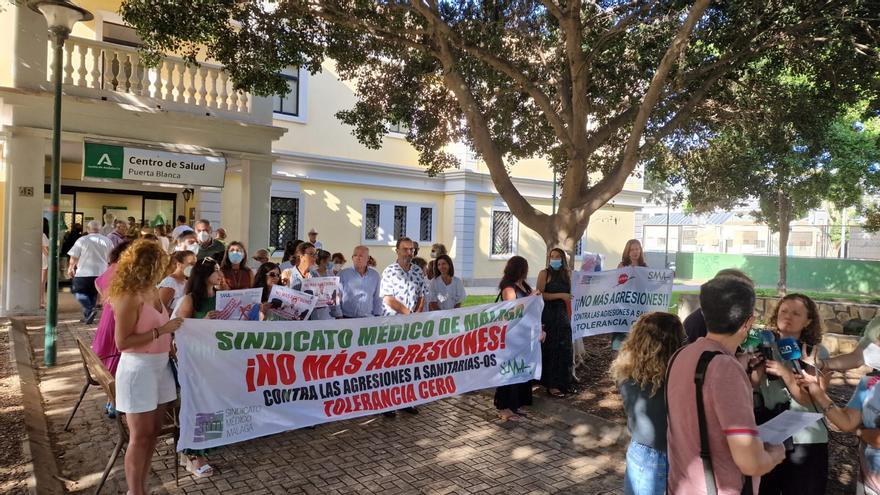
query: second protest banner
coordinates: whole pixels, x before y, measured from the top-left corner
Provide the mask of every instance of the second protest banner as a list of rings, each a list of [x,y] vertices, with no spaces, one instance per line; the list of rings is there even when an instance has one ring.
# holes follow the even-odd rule
[[[627,267],[619,269],[601,272],[573,272],[572,319],[572,335],[574,340],[587,336],[615,332],[628,332],[631,326],[642,313],[657,311],[668,311],[671,294],[673,278],[673,270],[655,269],[644,267]]]
[[[536,295],[528,298],[475,307],[400,316],[344,320],[248,322],[186,319],[175,335],[178,351],[181,397],[179,450],[211,448],[297,428],[400,409],[475,390],[524,382],[541,377],[541,350],[539,341],[543,300]]]

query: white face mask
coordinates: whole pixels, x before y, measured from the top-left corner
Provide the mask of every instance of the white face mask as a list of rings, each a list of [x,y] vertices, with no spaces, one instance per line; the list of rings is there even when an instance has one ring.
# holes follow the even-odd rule
[[[197,233],[197,238],[200,243],[204,243],[210,240],[211,240],[211,235],[209,232],[205,231],[201,231]]]
[[[863,356],[864,364],[876,370],[880,370],[880,346],[874,343],[870,343],[863,351]]]
[[[183,244],[176,247],[176,251],[189,251],[193,253],[193,254],[197,254],[199,250],[199,245],[196,243],[187,243]]]
[[[183,268],[183,275],[188,278],[190,277],[192,272],[193,267],[192,265],[188,265]]]

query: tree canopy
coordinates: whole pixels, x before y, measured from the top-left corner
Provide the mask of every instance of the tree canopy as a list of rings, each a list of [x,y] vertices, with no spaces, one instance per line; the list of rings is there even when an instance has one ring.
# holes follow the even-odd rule
[[[324,59],[333,59],[340,76],[356,82],[358,104],[337,114],[366,146],[378,147],[391,121],[408,125],[407,140],[418,150],[421,164],[432,174],[457,165],[457,158],[445,151],[449,142],[466,142],[485,161],[497,190],[520,221],[541,235],[547,244],[571,251],[587,226],[591,214],[620,192],[639,160],[658,160],[657,144],[667,139],[686,143],[724,120],[736,106],[738,81],[761,69],[752,63],[759,59],[772,68],[785,63],[813,67],[819,54],[838,53],[876,64],[878,18],[869,0],[678,1],[614,0],[587,2],[579,0],[452,0],[400,1],[288,0],[276,1],[202,0],[125,0],[121,12],[126,21],[135,26],[151,52],[181,51],[194,60],[199,50],[226,65],[237,86],[265,94],[285,91],[279,72],[292,65],[318,72]],[[562,193],[556,214],[542,213],[517,191],[508,173],[510,163],[529,157],[545,157],[558,173]],[[829,84],[854,79],[825,64]],[[850,64],[845,68],[863,74]]]

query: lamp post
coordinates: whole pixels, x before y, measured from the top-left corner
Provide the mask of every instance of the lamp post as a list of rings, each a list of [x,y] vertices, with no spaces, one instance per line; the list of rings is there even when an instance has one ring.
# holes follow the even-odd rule
[[[194,189],[190,188],[185,188],[182,192],[183,197],[184,201],[184,216],[189,220],[189,214],[187,210],[187,203],[192,197],[194,193]]]
[[[56,359],[56,341],[58,282],[58,234],[59,212],[61,123],[63,45],[76,22],[92,20],[93,16],[90,12],[66,0],[32,0],[27,3],[29,8],[41,14],[46,18],[50,37],[53,43],[54,52],[53,67],[54,99],[52,165],[50,190],[51,204],[50,208],[49,257],[46,315],[44,338],[44,361],[47,366],[54,366]]]

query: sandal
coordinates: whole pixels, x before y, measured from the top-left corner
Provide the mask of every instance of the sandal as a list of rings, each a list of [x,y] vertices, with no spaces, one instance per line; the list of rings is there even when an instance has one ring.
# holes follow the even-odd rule
[[[547,388],[547,394],[553,397],[560,398],[564,398],[566,394],[560,390],[558,389],[551,389]]]
[[[516,422],[521,420],[522,418],[516,411],[512,411],[508,414],[498,411],[498,418],[503,422]]]
[[[206,462],[197,468],[194,465],[194,461],[198,459],[198,456],[190,456],[184,455],[185,463],[185,469],[197,478],[206,478],[212,476],[214,473],[212,466]]]

